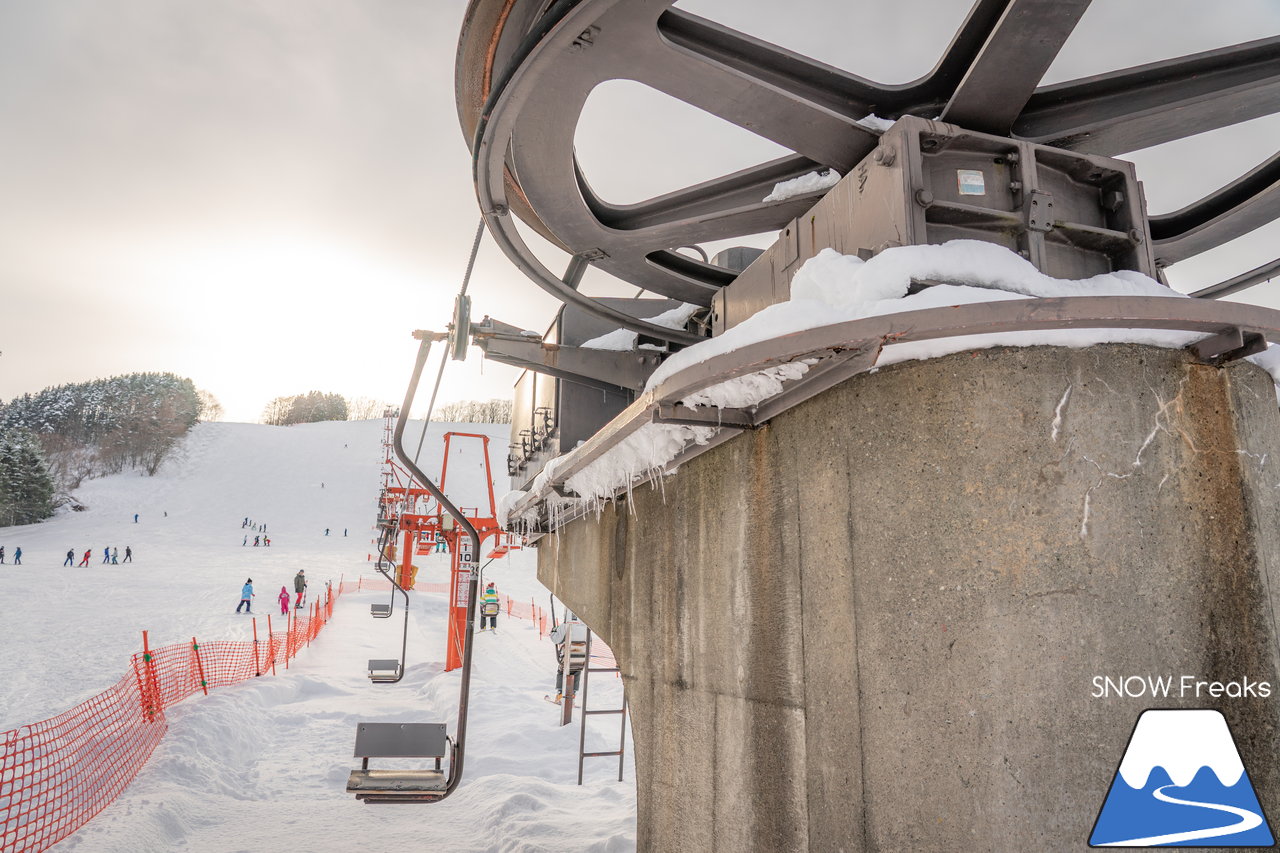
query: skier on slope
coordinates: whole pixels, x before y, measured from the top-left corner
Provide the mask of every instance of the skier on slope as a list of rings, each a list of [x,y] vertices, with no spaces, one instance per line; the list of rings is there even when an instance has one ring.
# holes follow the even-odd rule
[[[15,548],[14,555],[14,565],[21,565],[21,558],[23,553],[22,548],[19,546]]]
[[[499,611],[499,597],[494,583],[490,582],[482,594],[480,603],[481,607],[481,631],[485,631],[486,619],[490,628],[496,632],[496,622]]]
[[[86,550],[81,561],[78,565],[78,567],[87,567],[92,556],[92,549],[86,549]]]
[[[131,546],[126,546],[125,557],[123,562],[128,563],[132,562],[132,553]]]
[[[0,564],[5,564],[5,546],[0,546]]]
[[[300,569],[294,579],[294,586],[296,597],[296,609],[301,609],[303,606],[307,584],[304,571]]]
[[[243,606],[246,613],[251,613],[251,600],[254,596],[252,583],[252,579],[248,578],[242,588],[242,593],[240,602],[236,609],[236,613],[240,613]]]
[[[286,586],[282,586],[278,599],[281,610],[281,615],[287,615],[290,601],[290,596]]]
[[[103,548],[103,564],[110,564],[110,548]]]
[[[63,566],[74,566],[74,549],[69,549],[66,556]]]

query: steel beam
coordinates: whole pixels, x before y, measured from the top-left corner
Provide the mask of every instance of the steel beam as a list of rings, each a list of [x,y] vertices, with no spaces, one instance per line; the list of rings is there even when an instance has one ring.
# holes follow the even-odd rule
[[[1231,294],[1265,282],[1280,274],[1280,259],[1276,259],[1235,277],[1211,286],[1192,292],[1190,296],[1198,298],[1217,298]]]
[[[1280,37],[1274,37],[1044,87],[1036,91],[1011,129],[1017,138],[1062,148],[1112,156],[1190,136],[1280,111]]]
[[[1149,218],[1157,261],[1163,265],[1169,265],[1232,240],[1268,223],[1280,216],[1280,153],[1241,177],[1212,194],[1176,212]]]
[[[945,121],[983,132],[1007,136],[1047,70],[1089,6],[1090,0],[1012,0],[956,89],[940,118]]]

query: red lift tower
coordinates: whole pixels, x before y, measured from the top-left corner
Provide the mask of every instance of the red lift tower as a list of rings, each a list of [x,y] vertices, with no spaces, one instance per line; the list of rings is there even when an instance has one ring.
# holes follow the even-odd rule
[[[379,525],[392,526],[404,535],[396,572],[396,582],[405,589],[412,589],[416,580],[415,555],[430,554],[437,544],[443,542],[451,555],[448,628],[445,671],[461,667],[465,639],[469,589],[469,576],[464,568],[474,563],[477,555],[470,554],[470,537],[461,535],[453,521],[427,491],[414,483],[412,477],[398,465],[389,449],[384,464],[384,480],[379,509]],[[444,436],[444,454],[439,487],[470,521],[479,534],[482,549],[487,538],[496,537],[495,546],[488,556],[499,557],[521,546],[519,539],[500,530],[497,522],[487,435],[448,431]]]

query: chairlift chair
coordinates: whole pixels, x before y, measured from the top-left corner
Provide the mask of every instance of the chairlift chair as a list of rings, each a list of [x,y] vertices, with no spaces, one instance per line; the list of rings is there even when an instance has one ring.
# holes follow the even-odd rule
[[[441,764],[443,757],[452,756],[453,743],[447,735],[445,723],[384,723],[360,722],[357,727],[354,756],[363,760],[361,768],[350,772],[346,790],[367,803],[397,803],[430,802],[443,798],[449,783]],[[386,770],[368,768],[370,758],[417,758],[434,759],[435,768]]]
[[[361,769],[351,771],[346,788],[347,792],[368,803],[434,803],[448,797],[462,780],[473,646],[472,635],[478,589],[476,572],[472,571],[469,581],[465,639],[455,737],[448,738],[445,723],[358,723],[354,755],[362,760]],[[403,449],[403,435],[405,424],[432,340],[439,340],[441,336],[430,333],[414,333],[421,343],[408,389],[394,431],[393,444],[395,452],[415,480],[419,481],[436,499],[444,513],[441,530],[452,531],[455,524],[472,541],[472,553],[479,553],[480,534],[467,519],[423,473]],[[375,683],[394,683],[403,677],[409,613],[407,592],[379,564],[379,569],[405,597],[405,623],[401,661],[373,660],[369,661],[369,676]],[[369,758],[435,758],[435,767],[426,769],[373,770],[368,767]],[[483,230],[481,225],[472,254],[472,262]],[[450,758],[447,774],[440,764],[445,757]]]
[[[407,640],[409,609],[408,593],[400,586],[386,569],[383,563],[394,564],[387,557],[380,542],[380,558],[374,566],[392,585],[391,604],[370,604],[371,615],[376,618],[389,618],[392,614],[396,591],[400,592],[404,597],[404,624],[402,640],[402,651],[400,659],[372,659],[368,661],[367,673],[371,683],[382,684],[398,683],[403,678],[407,649]]]

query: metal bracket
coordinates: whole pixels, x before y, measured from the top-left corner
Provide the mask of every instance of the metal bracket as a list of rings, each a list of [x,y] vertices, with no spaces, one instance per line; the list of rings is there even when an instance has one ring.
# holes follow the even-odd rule
[[[1027,218],[1028,216],[1027,226],[1029,230],[1044,233],[1048,233],[1054,229],[1053,194],[1039,190],[1032,190],[1029,194],[1026,202]]]
[[[702,426],[724,427],[744,430],[759,428],[751,413],[742,409],[708,407],[704,408],[689,407],[679,403],[659,403],[652,416],[652,422],[657,423]]]
[[[1267,348],[1268,342],[1261,333],[1245,331],[1238,327],[1233,327],[1191,344],[1185,349],[1203,363],[1218,366],[1262,352]]]

